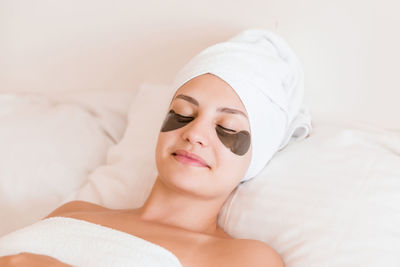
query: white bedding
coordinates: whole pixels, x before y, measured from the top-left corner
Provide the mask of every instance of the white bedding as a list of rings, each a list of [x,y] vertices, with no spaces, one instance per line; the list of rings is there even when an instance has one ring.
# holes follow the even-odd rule
[[[52,95],[23,93],[0,93],[0,223],[0,236],[10,231],[34,222],[44,217],[62,203],[70,194],[81,186],[90,172],[105,161],[106,153],[109,147],[119,141],[123,133],[126,123],[124,104],[130,101],[133,92],[81,92]]]

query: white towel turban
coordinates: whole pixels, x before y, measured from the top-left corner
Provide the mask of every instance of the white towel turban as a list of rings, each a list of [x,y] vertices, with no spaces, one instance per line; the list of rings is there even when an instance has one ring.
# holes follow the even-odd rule
[[[240,98],[245,107],[249,117],[251,135],[252,153],[251,162],[242,182],[254,177],[264,168],[276,152],[284,147],[293,139],[300,139],[306,137],[311,130],[311,121],[309,113],[303,104],[304,86],[303,70],[297,57],[284,40],[272,32],[260,29],[251,29],[242,32],[227,41],[210,46],[191,59],[177,74],[173,83],[173,89],[176,90],[189,80],[197,76],[208,73],[214,74],[230,85]]]

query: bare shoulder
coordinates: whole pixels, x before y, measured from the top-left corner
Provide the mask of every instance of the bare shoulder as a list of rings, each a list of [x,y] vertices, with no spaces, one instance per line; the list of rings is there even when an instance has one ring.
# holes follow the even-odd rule
[[[108,210],[108,209],[99,205],[92,203],[84,201],[72,201],[64,204],[53,211],[47,216],[44,218],[47,218],[64,215],[77,212],[84,212],[99,211],[103,211]]]
[[[245,239],[235,239],[230,242],[231,249],[233,256],[231,258],[232,264],[229,266],[238,266],[261,267],[284,267],[285,265],[282,259],[276,251],[266,243],[257,240]]]

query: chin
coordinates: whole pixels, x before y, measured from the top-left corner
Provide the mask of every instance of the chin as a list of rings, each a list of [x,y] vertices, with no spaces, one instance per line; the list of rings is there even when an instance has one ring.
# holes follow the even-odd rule
[[[174,181],[179,183],[183,181],[192,183],[193,182],[198,184],[198,182],[208,180],[206,179],[211,179],[210,176],[211,173],[209,168],[192,166],[179,163],[178,161],[174,163],[170,163],[160,168],[160,174],[165,176],[163,177],[168,177],[168,180]]]

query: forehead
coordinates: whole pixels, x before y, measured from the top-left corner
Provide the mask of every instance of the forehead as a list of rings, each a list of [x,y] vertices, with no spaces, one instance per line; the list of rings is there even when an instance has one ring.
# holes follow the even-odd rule
[[[226,107],[235,108],[247,114],[246,110],[242,102],[239,97],[231,86],[227,83],[218,77],[212,74],[203,74],[192,79],[179,88],[175,94],[174,98],[180,94],[187,95],[196,99],[200,104],[204,104],[205,101],[210,104],[213,103],[216,105]]]

